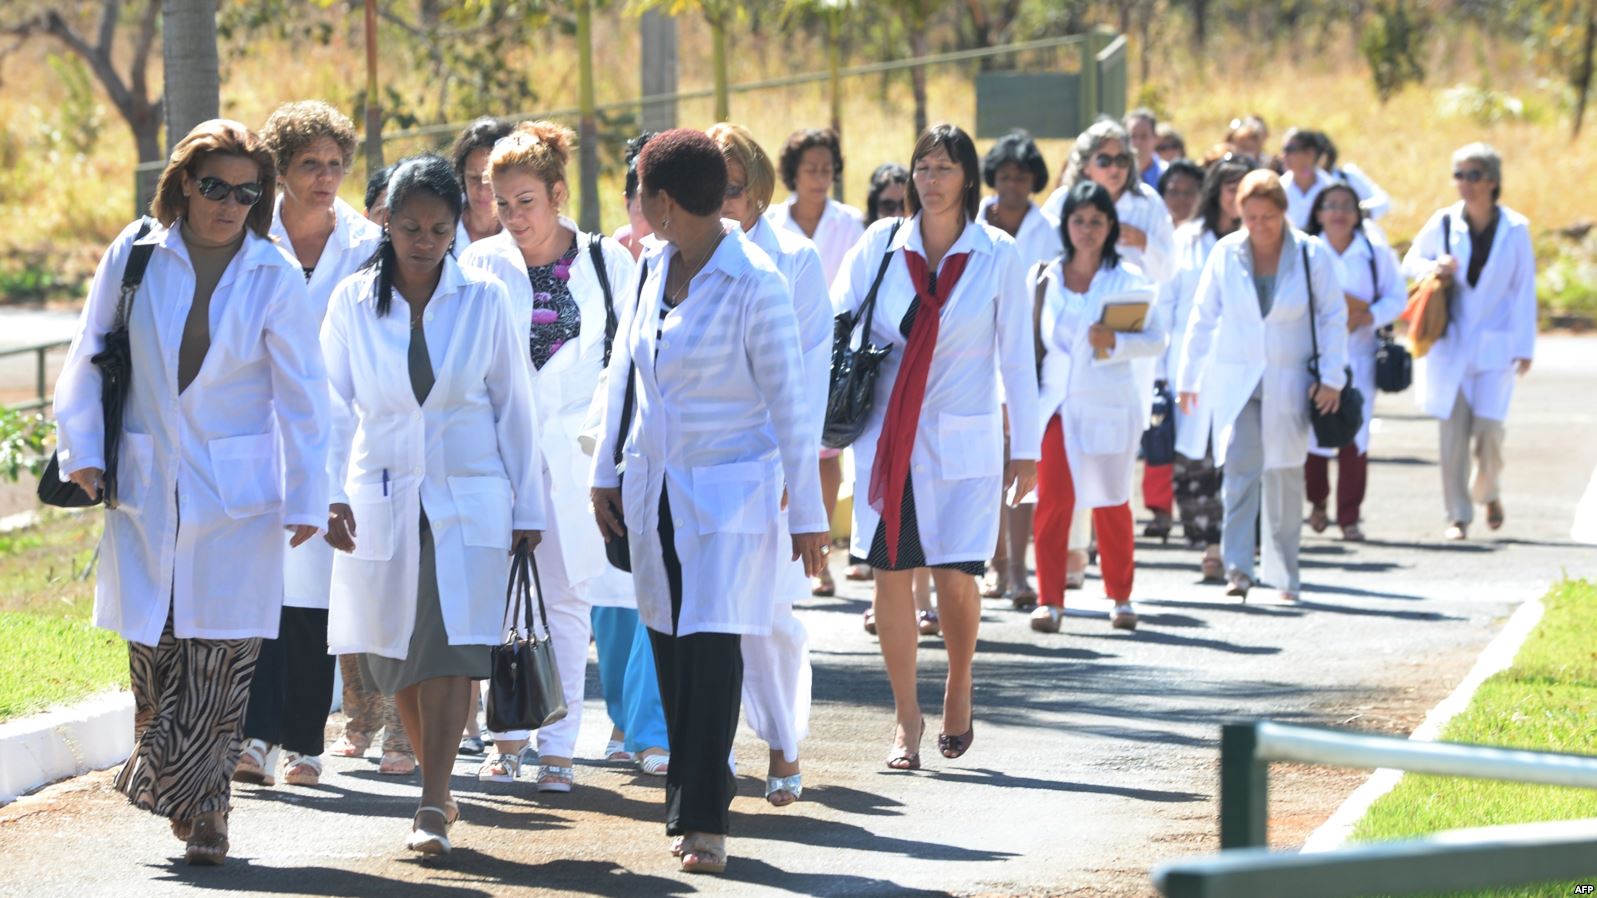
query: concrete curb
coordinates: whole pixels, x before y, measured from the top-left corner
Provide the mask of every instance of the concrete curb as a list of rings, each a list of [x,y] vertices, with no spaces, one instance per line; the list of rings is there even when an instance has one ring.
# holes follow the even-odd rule
[[[1445,699],[1433,708],[1410,736],[1415,741],[1436,741],[1446,724],[1465,709],[1485,680],[1509,667],[1546,609],[1539,599],[1531,599],[1520,605],[1511,616],[1503,629],[1484,650],[1467,676]],[[1306,841],[1300,852],[1311,853],[1333,850],[1345,844],[1354,828],[1377,800],[1392,790],[1402,778],[1403,771],[1383,768],[1376,770]]]
[[[0,724],[0,804],[5,804],[48,783],[121,764],[132,751],[134,702],[130,692],[119,691],[102,694],[76,705]]]

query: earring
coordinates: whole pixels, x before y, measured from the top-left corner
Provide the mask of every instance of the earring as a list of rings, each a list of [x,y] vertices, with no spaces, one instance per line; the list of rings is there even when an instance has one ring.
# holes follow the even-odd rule
[[[668,214],[661,221],[659,229],[664,230],[669,228],[670,218]]]

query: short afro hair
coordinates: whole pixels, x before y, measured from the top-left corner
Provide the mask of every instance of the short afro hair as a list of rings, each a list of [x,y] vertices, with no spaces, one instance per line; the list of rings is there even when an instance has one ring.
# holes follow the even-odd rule
[[[983,181],[990,188],[995,188],[996,175],[1003,165],[1011,163],[1018,165],[1032,175],[1033,184],[1030,192],[1035,193],[1043,190],[1048,184],[1048,168],[1040,151],[1029,133],[1022,129],[1016,129],[998,140],[984,157],[982,168]]]
[[[699,216],[717,215],[723,204],[727,180],[726,162],[720,147],[704,132],[687,128],[677,128],[657,134],[640,151],[636,163],[641,188],[652,195],[664,191],[688,214]]]
[[[803,129],[793,132],[788,138],[780,154],[779,169],[783,184],[790,191],[796,190],[796,181],[799,164],[805,152],[816,147],[823,147],[829,150],[832,156],[834,175],[834,182],[841,179],[845,167],[838,134],[830,128],[822,129]]]
[[[286,173],[294,157],[318,139],[331,138],[337,146],[346,170],[352,163],[357,140],[352,121],[329,104],[318,99],[286,103],[278,107],[265,122],[260,137],[273,155],[278,173]]]

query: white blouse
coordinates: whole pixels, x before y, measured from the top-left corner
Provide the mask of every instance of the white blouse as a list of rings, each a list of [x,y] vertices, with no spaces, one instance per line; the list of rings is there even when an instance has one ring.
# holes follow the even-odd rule
[[[1143,231],[1146,237],[1146,246],[1138,248],[1120,242],[1116,248],[1124,261],[1139,268],[1154,283],[1163,283],[1175,274],[1174,227],[1163,198],[1136,178],[1115,203],[1117,215],[1122,226],[1129,225]],[[1071,185],[1057,188],[1044,203],[1043,211],[1056,221],[1061,221],[1063,210]]]
[[[792,218],[791,211],[795,199],[791,196],[786,202],[772,207],[764,215],[776,227],[813,241],[820,256],[823,272],[829,285],[834,283],[845,257],[864,232],[864,217],[861,211],[851,206],[829,199],[813,235],[805,234],[801,226]]]

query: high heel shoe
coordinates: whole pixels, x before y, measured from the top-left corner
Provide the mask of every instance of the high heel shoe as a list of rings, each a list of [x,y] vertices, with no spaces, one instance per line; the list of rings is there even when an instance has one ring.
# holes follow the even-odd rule
[[[905,771],[919,770],[921,766],[921,760],[919,746],[925,731],[925,721],[923,716],[921,721],[918,734],[915,741],[915,747],[912,751],[906,747],[902,749],[895,745],[891,747],[886,760],[886,765],[890,770]]]

